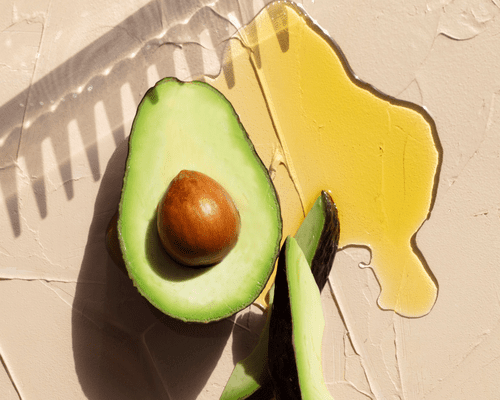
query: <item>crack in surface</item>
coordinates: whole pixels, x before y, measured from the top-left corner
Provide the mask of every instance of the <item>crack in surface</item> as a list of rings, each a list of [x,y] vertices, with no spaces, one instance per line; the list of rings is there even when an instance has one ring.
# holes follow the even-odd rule
[[[399,317],[395,314],[393,317],[392,328],[394,336],[394,354],[396,365],[397,381],[395,381],[391,378],[395,387],[403,394],[403,400],[404,396],[405,390],[403,386],[403,381],[401,375],[401,360],[399,356],[400,347],[397,342],[404,339],[399,339],[398,332],[395,325],[394,320]],[[403,353],[402,357],[404,360],[404,347],[402,351]],[[403,320],[400,321],[404,324],[406,322]],[[402,396],[397,396],[400,398]],[[405,346],[400,346],[403,347]]]
[[[28,89],[26,99],[28,105],[31,97],[32,89],[39,59],[40,51],[45,30],[45,24],[42,23],[42,31],[40,35],[39,45],[38,46],[38,50],[35,58],[35,62]],[[19,156],[23,135],[24,129],[26,122],[26,118],[28,110],[28,106],[26,106],[24,110],[23,116],[21,122],[21,129],[20,134],[18,140],[18,146],[15,158],[16,162],[19,158]]]
[[[483,134],[481,139],[474,151],[467,159],[467,160],[463,165],[458,172],[451,177],[451,182],[448,186],[444,194],[448,193],[452,186],[457,182],[461,175],[466,169],[470,162],[475,158],[476,158],[483,146],[486,141],[492,137],[489,134],[490,130],[494,123],[493,119],[496,112],[496,99],[500,94],[500,92],[494,92],[491,96],[491,100],[487,120]]]
[[[331,281],[331,277],[328,277],[328,283],[331,295],[340,317],[343,323],[346,333],[344,337],[348,339],[351,346],[355,353],[360,359],[360,365],[362,369],[369,389],[371,393],[375,396],[369,375],[367,372],[367,368],[364,363],[361,354],[357,348],[352,338],[352,334],[344,317],[344,312],[340,304],[337,299],[335,292],[334,286]],[[345,362],[344,364],[344,371],[347,370]],[[346,347],[344,344],[344,352]],[[359,391],[361,389],[354,388]],[[363,394],[367,393],[362,392]],[[352,384],[351,382],[348,383]]]
[[[10,381],[11,382],[14,389],[19,398],[19,400],[23,400],[23,398],[16,382],[10,371],[9,367],[8,367],[1,351],[0,352],[0,361],[3,366]]]
[[[140,336],[141,345],[145,350],[148,357],[148,361],[152,366],[153,370],[156,374],[162,385],[162,389],[169,399],[173,398],[171,394],[168,389],[168,386],[164,379],[152,354],[147,344],[145,336],[157,323],[154,323],[144,331]]]
[[[500,354],[498,344],[500,344],[500,319],[498,319],[494,327],[485,331],[479,336],[477,341],[470,348],[453,367],[448,373],[441,378],[435,386],[425,393],[424,398],[427,399],[430,395],[432,399],[442,398],[433,396],[437,392],[437,396],[441,396],[444,392],[449,394],[450,390],[458,390],[456,385],[458,381],[462,383],[474,377],[470,373],[472,365],[476,371],[486,367],[500,358]],[[478,357],[483,359],[482,362],[478,362]]]
[[[499,12],[498,5],[495,0],[468,0],[460,2],[452,1],[443,6],[440,21],[438,26],[439,30],[438,34],[455,41],[463,41],[470,40],[481,34],[487,29],[490,22],[495,19]]]

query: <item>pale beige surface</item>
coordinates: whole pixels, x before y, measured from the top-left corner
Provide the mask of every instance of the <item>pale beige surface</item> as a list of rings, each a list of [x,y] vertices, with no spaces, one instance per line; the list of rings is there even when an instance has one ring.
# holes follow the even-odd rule
[[[0,393],[2,399],[217,399],[236,361],[249,352],[263,323],[259,312],[252,307],[229,321],[207,326],[188,326],[166,319],[150,308],[106,255],[103,232],[118,202],[128,132],[138,103],[147,88],[166,75],[185,79],[205,73],[216,75],[224,41],[264,5],[263,1],[95,1],[70,2],[2,0],[0,18],[0,218],[3,227],[0,242],[0,335]],[[369,268],[359,269],[358,263],[370,260],[367,250],[351,247],[338,253],[330,280],[339,308],[328,290],[323,291],[327,328],[324,343],[324,373],[335,399],[498,399],[500,390],[500,272],[500,134],[500,3],[495,0],[379,1],[318,0],[304,3],[304,8],[339,43],[356,75],[387,94],[424,105],[435,120],[444,155],[435,206],[417,236],[417,243],[439,283],[439,296],[433,311],[421,319],[405,319],[377,308],[378,285]]]

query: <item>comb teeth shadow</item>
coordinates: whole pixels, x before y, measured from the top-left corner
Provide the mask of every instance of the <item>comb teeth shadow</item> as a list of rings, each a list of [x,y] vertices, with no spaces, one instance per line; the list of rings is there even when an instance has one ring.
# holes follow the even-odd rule
[[[227,17],[230,13],[243,20],[240,4],[236,1],[220,1],[210,5],[182,6],[175,0],[163,0],[149,3],[22,92],[0,107],[0,161],[2,170],[0,184],[13,235],[18,238],[21,234],[19,188],[15,177],[18,159],[24,159],[27,170],[22,172],[29,176],[40,218],[45,219],[51,210],[44,176],[52,166],[44,164],[41,143],[48,138],[56,160],[60,178],[68,201],[76,196],[74,181],[78,178],[74,164],[75,158],[72,142],[76,139],[86,154],[87,167],[93,181],[100,181],[102,174],[99,139],[95,106],[98,102],[102,102],[105,116],[110,126],[115,147],[128,135],[124,123],[133,117],[126,109],[120,88],[128,84],[136,107],[150,85],[147,69],[155,65],[160,78],[178,74],[172,52],[180,47],[174,41],[182,42],[181,48],[191,78],[203,75],[205,66],[203,51],[213,51],[220,63],[226,42],[234,27]],[[199,44],[201,34],[207,31],[214,48],[209,50]],[[234,87],[234,72],[229,65],[225,65],[223,72]],[[71,123],[76,132],[67,132]],[[158,41],[158,32],[162,32],[162,40]],[[24,126],[20,127],[20,121],[24,121]]]

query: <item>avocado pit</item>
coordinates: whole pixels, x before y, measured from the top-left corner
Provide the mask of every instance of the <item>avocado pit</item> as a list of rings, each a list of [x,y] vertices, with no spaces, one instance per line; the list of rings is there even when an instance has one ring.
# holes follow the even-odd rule
[[[179,263],[192,267],[201,267],[216,264],[223,260],[236,244],[239,235],[241,223],[239,213],[231,197],[219,183],[205,174],[196,171],[182,170],[171,182],[157,207],[157,228],[162,245],[170,256]]]

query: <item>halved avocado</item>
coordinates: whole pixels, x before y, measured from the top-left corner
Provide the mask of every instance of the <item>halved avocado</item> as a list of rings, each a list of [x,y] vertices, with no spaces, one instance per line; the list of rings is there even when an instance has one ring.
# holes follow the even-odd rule
[[[324,400],[333,399],[326,386],[323,375],[321,357],[322,338],[325,324],[322,309],[320,292],[311,271],[309,264],[296,240],[292,237],[288,237],[283,246],[279,259],[275,285],[273,312],[270,324],[269,352],[269,370],[276,400]]]
[[[282,232],[281,212],[276,192],[265,167],[258,156],[233,107],[220,92],[204,82],[181,82],[173,78],[167,78],[160,81],[146,93],[138,108],[129,141],[129,150],[119,210],[118,235],[127,271],[140,293],[162,312],[180,320],[194,322],[208,322],[223,319],[246,307],[259,295],[271,274],[279,249]],[[214,266],[202,268],[190,268],[173,261],[162,247],[156,227],[157,205],[172,180],[182,170],[198,171],[217,181],[229,194],[235,203],[241,218],[241,228],[237,244],[222,261]]]
[[[333,264],[334,258],[337,250],[340,233],[337,209],[330,195],[323,190],[296,233],[295,237],[304,254],[307,261],[311,266],[311,270],[319,290],[321,291],[325,285]],[[272,307],[274,299],[274,284],[269,291],[270,296],[269,301],[270,308],[268,312],[266,322],[256,346],[249,356],[237,363],[229,379],[219,400],[240,400],[244,399],[267,400],[273,398],[273,388],[268,369],[268,351],[270,320],[272,316]]]

